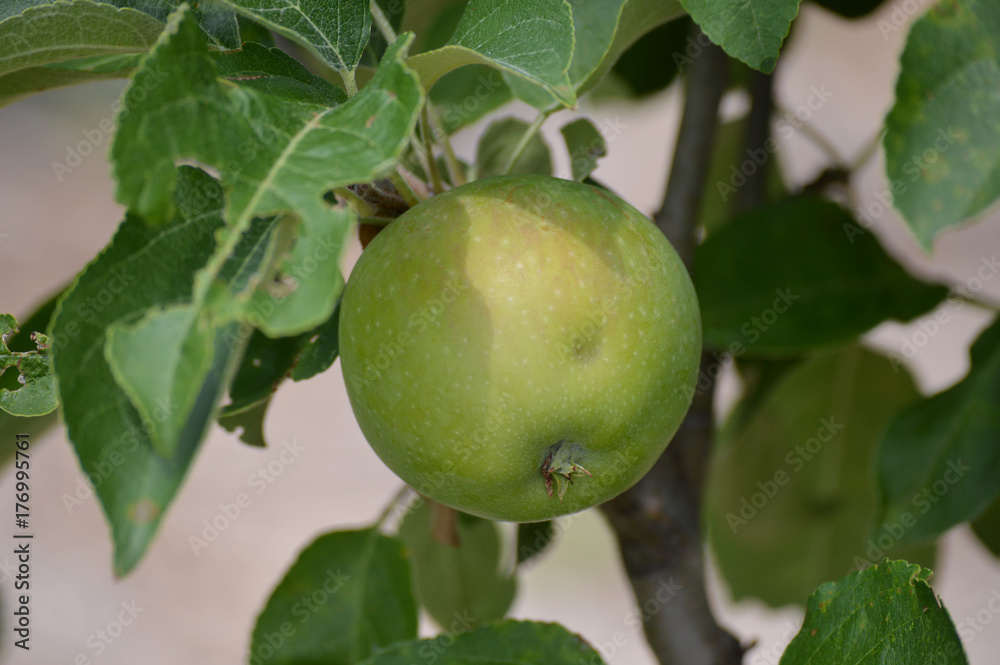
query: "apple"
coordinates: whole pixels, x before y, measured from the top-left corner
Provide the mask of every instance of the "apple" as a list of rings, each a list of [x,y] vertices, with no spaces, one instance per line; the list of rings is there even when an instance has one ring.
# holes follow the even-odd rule
[[[343,295],[339,333],[342,368],[349,398],[362,432],[378,456],[408,484],[430,498],[464,512],[496,520],[530,522],[579,511],[611,499],[634,484],[648,471],[675,433],[693,397],[701,346],[701,323],[695,292],[685,267],[661,232],[634,207],[604,190],[552,177],[531,175],[488,178],[444,192],[410,209],[371,240],[353,270]]]

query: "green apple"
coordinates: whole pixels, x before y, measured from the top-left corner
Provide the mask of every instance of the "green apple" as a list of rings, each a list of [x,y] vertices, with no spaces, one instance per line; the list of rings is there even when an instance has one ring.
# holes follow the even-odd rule
[[[595,506],[626,490],[647,472],[675,433],[692,399],[701,349],[701,325],[695,292],[684,266],[661,232],[632,206],[608,192],[571,181],[544,176],[505,176],[477,181],[437,195],[406,212],[373,239],[352,271],[343,296],[339,333],[340,353],[348,395],[362,432],[378,456],[409,485],[437,501],[466,512],[496,520],[537,521]]]

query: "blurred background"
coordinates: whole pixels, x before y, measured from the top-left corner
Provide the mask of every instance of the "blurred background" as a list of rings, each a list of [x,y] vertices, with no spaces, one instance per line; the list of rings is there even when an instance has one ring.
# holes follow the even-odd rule
[[[301,384],[285,383],[272,403],[265,426],[271,449],[252,449],[216,426],[205,443],[144,561],[126,580],[113,579],[110,534],[96,499],[87,492],[75,455],[59,427],[32,441],[32,651],[12,649],[9,611],[13,604],[12,547],[0,546],[0,602],[3,608],[0,662],[54,665],[62,663],[243,664],[257,613],[298,552],[322,532],[370,524],[401,484],[368,448],[349,409],[338,362],[323,375]],[[120,82],[54,90],[0,110],[0,310],[22,316],[66,283],[107,243],[121,218],[105,156],[110,138],[100,130],[123,86]],[[784,177],[792,185],[812,181],[828,160],[808,134],[820,133],[848,164],[870,145],[892,103],[898,60],[908,28],[885,30],[896,4],[888,2],[873,16],[851,23],[810,5],[804,5],[775,81],[778,107],[790,111],[807,102],[813,86],[827,90],[830,98],[809,114],[808,126],[779,139],[778,157]],[[625,620],[634,603],[610,530],[597,510],[564,518],[555,547],[524,573],[512,616],[560,622],[601,649],[609,664],[650,665],[655,662],[643,639]],[[679,118],[679,87],[675,85],[640,102],[588,101],[577,112],[563,112],[545,127],[559,173],[568,167],[557,128],[575,113],[592,118],[598,127],[620,127],[594,176],[649,215],[660,203]],[[1000,649],[1000,617],[987,606],[1000,592],[1000,565],[963,525],[945,536],[932,582],[957,623],[978,615],[979,630],[962,634],[972,665],[994,664]],[[1000,251],[1000,214],[942,236],[932,257],[924,254],[891,209],[872,227],[887,250],[914,273],[952,285],[964,284],[976,272],[982,258]],[[801,608],[773,610],[755,602],[734,603],[714,568],[710,573],[711,596],[721,622],[744,643],[757,642],[746,663],[775,663],[800,626]],[[922,391],[931,395],[958,381],[968,369],[967,346],[990,321],[988,312],[966,306],[907,364]],[[248,485],[248,478],[267,465],[281,470],[219,538],[196,553],[188,540]],[[856,202],[867,207],[886,186],[881,148],[850,181]],[[874,346],[895,353],[918,326],[891,323],[872,331],[865,339]],[[96,134],[102,136],[95,150],[67,173],[55,174],[52,163],[66,161],[68,147]],[[455,145],[460,156],[471,160],[483,121],[460,134]],[[738,380],[728,375],[719,387],[720,415],[739,393]],[[727,116],[745,113],[748,99],[733,93],[723,103]],[[294,442],[303,450],[290,464],[276,462],[283,442]],[[12,471],[0,475],[0,498],[14,496]],[[986,284],[983,297],[1000,302],[1000,279]],[[138,616],[129,626],[114,627],[126,605]],[[500,111],[530,119],[534,112],[516,104]],[[355,241],[343,263],[347,273],[360,251]],[[2,520],[0,543],[12,543],[9,520]],[[424,635],[438,632],[426,621]],[[66,501],[80,491],[81,501]]]

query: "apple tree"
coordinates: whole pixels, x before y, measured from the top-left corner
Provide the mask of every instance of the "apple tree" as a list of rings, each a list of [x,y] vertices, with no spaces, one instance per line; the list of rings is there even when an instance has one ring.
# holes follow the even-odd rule
[[[0,448],[14,475],[18,436],[61,422],[88,479],[116,460],[94,488],[110,527],[117,576],[140,565],[208,430],[217,423],[251,446],[264,446],[263,421],[275,390],[329,370],[344,350],[343,368],[367,386],[349,390],[361,427],[380,456],[410,484],[365,528],[332,531],[304,545],[260,612],[246,659],[249,663],[367,665],[424,662],[550,664],[605,663],[587,639],[556,624],[505,619],[516,592],[518,572],[558,543],[558,515],[598,504],[617,538],[646,637],[661,663],[733,665],[750,649],[717,624],[705,594],[705,552],[710,551],[734,597],[806,606],[805,622],[780,659],[783,665],[967,663],[956,626],[929,583],[938,540],[950,528],[967,522],[993,554],[1000,553],[1000,330],[991,324],[971,346],[968,375],[942,393],[921,395],[902,355],[864,346],[860,337],[884,322],[930,317],[944,305],[997,309],[974,284],[941,284],[913,275],[883,249],[872,220],[893,205],[927,254],[947,230],[981,216],[1000,194],[1000,8],[985,0],[942,0],[911,21],[891,109],[869,152],[850,164],[830,152],[827,168],[802,188],[783,181],[774,152],[783,126],[772,99],[774,74],[800,0],[228,0],[3,0],[0,4],[0,99],[4,105],[51,88],[125,78],[108,157],[125,217],[103,251],[36,311],[0,315]],[[683,115],[660,210],[648,221],[592,176],[612,146],[590,119],[559,116],[587,94],[638,98],[673,85],[684,88]],[[874,209],[852,201],[848,181],[881,144],[890,188]],[[302,592],[337,589],[308,623],[289,631]],[[568,361],[546,373],[547,324],[567,330]],[[848,20],[879,10],[879,0],[814,0]],[[715,386],[723,374],[739,377],[743,388],[735,407],[721,415]],[[458,159],[451,137],[483,124],[474,161]],[[367,247],[355,275],[344,275],[340,258],[355,233]],[[745,116],[722,122],[720,100],[734,90],[751,101]],[[428,452],[435,440],[469,440],[473,458]],[[444,314],[420,312],[436,292],[445,304],[463,291],[477,295]],[[658,267],[618,289],[635,256],[654,257]],[[421,610],[447,631],[437,638],[417,635]],[[415,341],[382,326],[433,328],[435,334]],[[532,123],[504,114],[515,100],[536,109]],[[606,459],[580,443],[597,431],[610,452]],[[565,145],[550,146],[539,130],[558,125]],[[687,582],[663,604],[664,581],[677,577]],[[394,345],[411,349],[404,362],[378,356]],[[885,20],[898,31],[896,12],[913,13],[919,3],[903,2]],[[553,151],[566,151],[570,169],[553,173]],[[612,276],[593,280],[590,261]],[[452,616],[474,617],[455,631]],[[585,362],[601,372],[573,374]],[[520,522],[509,530],[489,517]],[[123,265],[136,277],[121,285]]]

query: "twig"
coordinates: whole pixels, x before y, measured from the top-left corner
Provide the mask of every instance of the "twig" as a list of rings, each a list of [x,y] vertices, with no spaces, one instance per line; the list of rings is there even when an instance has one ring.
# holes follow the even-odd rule
[[[399,194],[410,207],[418,205],[421,201],[421,199],[401,173],[396,168],[388,172],[387,177],[394,186]]]
[[[422,139],[415,133],[410,135],[409,140],[412,156],[415,160],[417,165],[425,175],[425,179],[430,171],[429,166],[429,162]],[[404,162],[408,171],[414,172],[409,163]]]
[[[391,44],[396,41],[397,35],[390,22],[379,6],[377,0],[370,0],[370,7],[374,22],[385,38],[387,42]]]
[[[883,131],[881,128],[854,161],[850,164],[849,169],[851,173],[855,173],[863,167],[876,153],[882,142]]]
[[[445,190],[434,154],[432,140],[430,134],[430,126],[428,110],[428,106],[426,103],[421,111],[420,127],[424,150],[427,156],[426,163],[427,172],[430,178],[435,194],[440,193]]]
[[[847,169],[845,161],[839,153],[836,147],[820,132],[811,126],[808,122],[800,121],[797,129],[801,129],[804,134],[813,142],[813,144],[823,152],[836,168]],[[795,114],[782,108],[776,104],[782,115],[787,118]]]
[[[712,389],[698,393],[673,440],[646,477],[629,490],[602,507],[617,536],[626,569],[637,600],[644,613],[644,632],[661,665],[739,665],[743,652],[738,642],[715,622],[705,591],[701,513],[701,499],[712,438]],[[696,228],[718,117],[718,109],[728,75],[728,59],[718,47],[710,46],[689,66],[683,116],[663,206],[655,218],[690,269],[693,264]],[[706,354],[702,354],[703,371],[714,361]]]
[[[426,104],[429,111],[429,118],[436,143],[438,143],[443,149],[445,158],[452,184],[456,187],[466,184],[466,175],[453,150],[448,134],[441,124],[436,106],[428,99]]]
[[[369,203],[349,188],[345,187],[338,187],[334,189],[335,194],[343,199],[359,217],[366,217],[373,216],[375,211]]]
[[[373,526],[377,528],[385,526],[390,517],[408,505],[416,494],[414,490],[407,485],[403,485],[393,496],[376,519]]]
[[[540,111],[535,120],[529,125],[521,136],[513,151],[507,161],[503,170],[503,174],[510,174],[526,147],[538,132],[550,113],[546,111]]]

